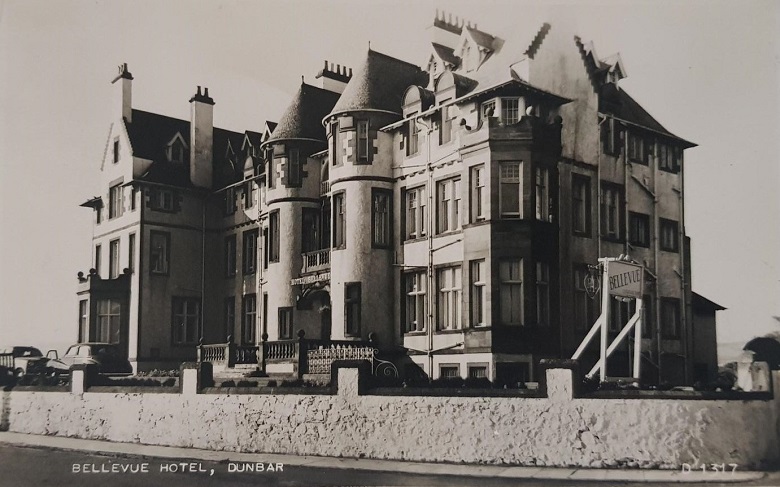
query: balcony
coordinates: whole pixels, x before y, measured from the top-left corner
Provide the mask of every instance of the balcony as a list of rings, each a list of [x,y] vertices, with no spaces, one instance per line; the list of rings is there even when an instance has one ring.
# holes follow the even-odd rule
[[[327,181],[322,181],[320,184],[320,192],[321,196],[327,196],[330,190],[330,182],[326,180]]]
[[[323,249],[314,251],[308,252],[302,254],[303,260],[301,274],[307,274],[330,270],[330,249]]]
[[[486,141],[504,143],[519,143],[528,145],[531,150],[556,154],[560,154],[561,146],[561,124],[559,120],[548,123],[534,116],[522,116],[518,123],[510,125],[503,125],[498,118],[491,117],[479,124],[476,128],[464,131],[461,137],[461,145],[466,146],[475,145]]]

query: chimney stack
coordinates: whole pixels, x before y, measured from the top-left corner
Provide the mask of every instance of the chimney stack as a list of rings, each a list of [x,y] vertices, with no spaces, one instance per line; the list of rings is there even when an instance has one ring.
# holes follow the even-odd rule
[[[201,86],[197,86],[197,93],[190,98],[191,110],[190,135],[190,179],[194,186],[211,189],[213,181],[213,113],[214,100],[210,96],[206,87],[201,93]]]
[[[437,10],[433,24],[429,29],[431,30],[431,42],[445,46],[454,49],[457,45],[459,39],[465,24],[465,19],[460,19],[456,16],[454,22],[452,14]]]
[[[127,62],[118,66],[118,74],[112,81],[114,93],[114,98],[113,102],[114,108],[114,120],[126,119],[128,122],[132,122],[132,83],[133,77],[128,69]]]
[[[331,92],[342,93],[352,75],[352,70],[350,68],[324,60],[324,68],[317,74],[316,78],[320,80],[320,87]]]

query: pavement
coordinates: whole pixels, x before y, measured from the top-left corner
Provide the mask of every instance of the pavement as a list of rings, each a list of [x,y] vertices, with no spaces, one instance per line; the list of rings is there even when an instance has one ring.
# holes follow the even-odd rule
[[[215,462],[280,463],[293,466],[434,475],[450,475],[479,478],[491,477],[524,480],[602,481],[606,483],[629,482],[678,483],[730,483],[753,482],[771,479],[775,482],[777,475],[759,471],[712,472],[669,470],[625,469],[602,469],[535,467],[450,464],[367,459],[341,458],[276,454],[245,453],[125,443],[52,436],[35,435],[11,432],[0,432],[0,444],[20,446],[89,452],[111,455],[210,461]]]

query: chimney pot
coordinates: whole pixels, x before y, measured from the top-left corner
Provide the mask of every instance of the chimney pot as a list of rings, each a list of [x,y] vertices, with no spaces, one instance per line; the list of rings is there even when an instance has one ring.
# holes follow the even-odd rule
[[[201,86],[197,86],[197,96],[201,96]]]
[[[328,68],[328,62],[326,59],[324,62],[324,69],[327,70]]]
[[[207,99],[209,96],[209,92],[207,87],[205,87],[204,90],[204,95]]]
[[[334,63],[331,62],[330,65],[329,70],[332,71],[334,70]]]

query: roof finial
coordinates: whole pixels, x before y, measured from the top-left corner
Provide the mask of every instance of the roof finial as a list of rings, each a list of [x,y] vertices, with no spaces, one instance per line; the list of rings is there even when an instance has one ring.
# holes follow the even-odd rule
[[[305,84],[305,80],[304,75],[301,75],[301,80],[302,84]]]

